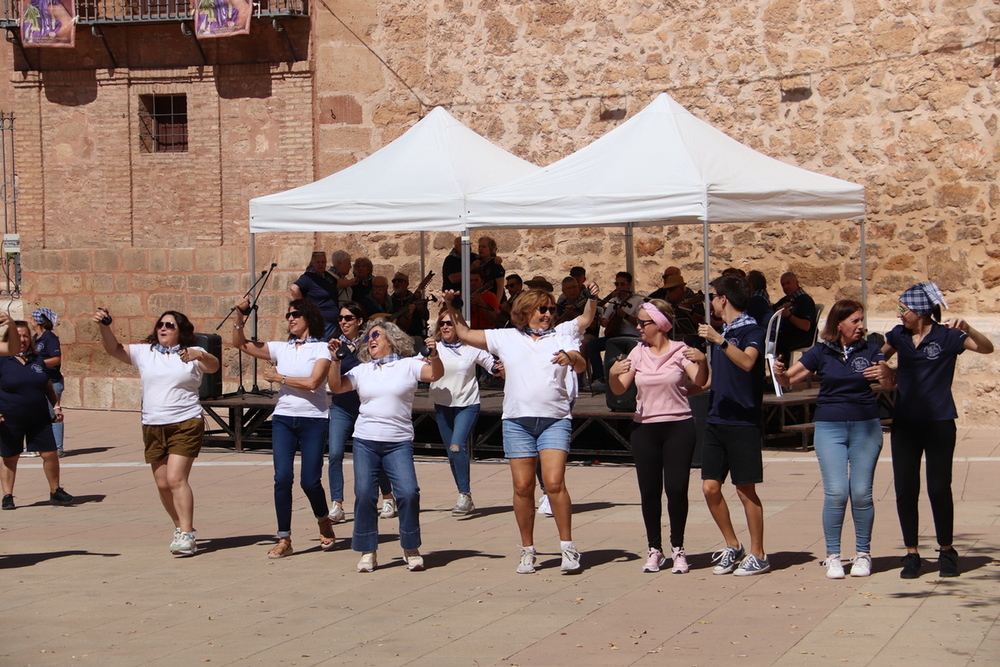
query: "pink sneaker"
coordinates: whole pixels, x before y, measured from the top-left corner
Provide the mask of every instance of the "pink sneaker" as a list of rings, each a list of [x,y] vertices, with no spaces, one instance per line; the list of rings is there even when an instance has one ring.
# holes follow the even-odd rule
[[[689,573],[689,566],[686,558],[686,554],[683,547],[672,547],[672,573]]]
[[[647,560],[643,567],[643,572],[652,573],[659,572],[661,567],[665,564],[666,560],[664,554],[658,549],[650,548],[648,554]]]

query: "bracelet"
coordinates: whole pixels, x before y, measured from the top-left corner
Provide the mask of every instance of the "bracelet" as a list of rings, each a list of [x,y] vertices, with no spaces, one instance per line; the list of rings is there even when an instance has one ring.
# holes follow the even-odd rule
[[[287,378],[288,377],[283,375],[281,381],[280,385],[286,385]]]
[[[60,406],[53,406],[53,410],[62,410],[62,407]]]

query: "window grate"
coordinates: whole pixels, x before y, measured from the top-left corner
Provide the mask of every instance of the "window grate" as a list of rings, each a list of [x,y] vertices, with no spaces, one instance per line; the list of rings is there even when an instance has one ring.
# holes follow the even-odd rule
[[[185,93],[175,95],[140,95],[139,128],[140,149],[142,153],[171,153],[188,151],[188,128],[187,101]]]

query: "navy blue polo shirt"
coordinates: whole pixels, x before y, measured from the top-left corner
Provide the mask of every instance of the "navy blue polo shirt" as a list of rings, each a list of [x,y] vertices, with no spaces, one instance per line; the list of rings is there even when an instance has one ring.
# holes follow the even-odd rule
[[[0,360],[0,414],[7,418],[28,420],[42,418],[49,419],[49,405],[46,390],[49,379],[42,361],[37,355],[24,365],[16,356],[2,356]]]
[[[319,274],[314,271],[306,271],[294,283],[299,289],[303,297],[311,301],[317,306],[326,322],[334,324],[338,322],[337,318],[340,312],[338,297],[338,290],[333,278]]]
[[[822,341],[805,352],[800,361],[808,370],[819,374],[820,384],[815,421],[861,421],[879,418],[879,413],[876,398],[869,381],[863,375],[864,369],[884,359],[884,355],[879,347],[860,340],[845,359],[838,345]]]
[[[61,357],[61,348],[59,339],[52,331],[46,330],[40,335],[36,337],[34,346],[35,352],[43,361],[53,357]],[[49,378],[53,382],[63,382],[63,377],[61,373],[61,364],[52,367],[46,366],[46,372]]]
[[[765,329],[755,324],[751,324],[728,331],[726,335],[729,344],[741,349],[752,348],[758,350],[758,358],[753,368],[748,372],[741,369],[729,359],[725,352],[714,346],[711,363],[712,373],[711,380],[710,405],[707,422],[717,424],[760,427],[762,420],[762,401],[764,378],[764,353]]]
[[[887,333],[886,342],[895,349],[898,356],[897,385],[897,395],[893,418],[915,421],[936,421],[957,419],[957,412],[951,390],[957,356],[964,352],[966,333],[933,322],[932,328],[916,348],[913,344],[912,332],[900,324]]]

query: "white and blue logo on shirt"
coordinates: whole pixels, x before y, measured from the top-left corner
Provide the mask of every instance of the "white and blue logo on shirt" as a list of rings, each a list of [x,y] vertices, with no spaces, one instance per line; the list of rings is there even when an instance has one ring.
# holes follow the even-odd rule
[[[863,373],[870,365],[869,360],[863,357],[855,357],[851,362],[851,366],[852,372],[857,373]]]
[[[938,343],[934,342],[930,342],[924,347],[926,358],[932,360],[937,359],[942,353],[942,348]]]
[[[34,363],[30,365],[30,368],[37,373],[45,373],[44,367],[38,363]]]

